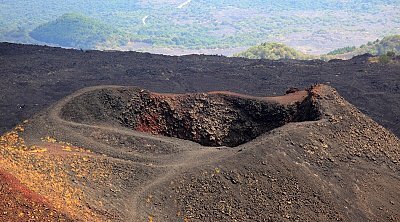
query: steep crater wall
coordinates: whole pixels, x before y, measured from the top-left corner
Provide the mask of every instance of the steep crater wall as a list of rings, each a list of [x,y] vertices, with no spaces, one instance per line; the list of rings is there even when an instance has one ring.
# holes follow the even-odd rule
[[[318,120],[320,116],[319,110],[314,103],[310,92],[303,92],[304,96],[298,100],[289,102],[284,102],[298,91],[277,99],[264,97],[251,97],[226,93],[210,93],[173,95],[152,93],[141,89],[113,88],[106,88],[85,93],[69,101],[61,110],[61,117],[66,120],[88,124],[104,124],[119,125],[139,131],[190,140],[205,146],[225,146],[234,147],[252,140],[262,134],[291,122],[309,121]]]

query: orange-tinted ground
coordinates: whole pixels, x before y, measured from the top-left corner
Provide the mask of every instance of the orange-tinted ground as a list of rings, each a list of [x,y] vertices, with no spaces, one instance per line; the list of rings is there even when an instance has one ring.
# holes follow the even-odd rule
[[[20,134],[24,132],[24,125],[29,121],[25,121],[23,124],[19,125],[14,129],[0,137],[0,164],[1,188],[0,195],[2,200],[1,204],[4,211],[0,215],[0,219],[3,215],[5,221],[25,221],[25,217],[33,219],[36,221],[55,221],[72,220],[101,221],[100,217],[90,210],[82,201],[85,197],[81,185],[85,185],[78,180],[92,181],[104,178],[106,173],[104,169],[94,165],[100,165],[91,160],[95,158],[91,152],[87,150],[73,146],[67,143],[57,141],[49,136],[41,138],[41,142],[31,146],[27,145]]]
[[[21,184],[15,177],[1,169],[0,170],[0,221],[72,221],[71,218],[64,214],[57,211],[51,207],[46,199],[30,190],[24,185]]]

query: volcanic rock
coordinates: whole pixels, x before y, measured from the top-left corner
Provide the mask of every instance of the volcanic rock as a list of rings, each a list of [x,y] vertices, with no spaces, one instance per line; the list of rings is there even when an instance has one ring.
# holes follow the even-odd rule
[[[324,85],[316,85],[302,91],[293,90],[281,97],[254,97],[225,92],[185,94],[160,94],[132,87],[104,86],[87,88],[70,95],[1,137],[0,152],[2,167],[32,191],[41,194],[59,211],[69,215],[76,220],[93,221],[330,221],[400,221],[400,142],[398,138],[363,114],[345,100],[331,87]]]

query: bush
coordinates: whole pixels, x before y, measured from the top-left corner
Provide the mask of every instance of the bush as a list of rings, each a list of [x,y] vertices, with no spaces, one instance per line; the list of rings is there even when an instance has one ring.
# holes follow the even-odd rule
[[[268,42],[270,43],[262,43],[261,45],[255,46],[254,46],[243,52],[233,55],[237,57],[242,57],[252,59],[268,59],[272,60],[285,59],[295,59],[304,60],[313,59],[314,57],[310,55],[308,55],[296,50],[281,43],[274,43]]]
[[[389,57],[394,57],[395,56],[395,52],[391,51],[389,51],[385,54]]]
[[[390,61],[391,60],[389,56],[387,55],[382,55],[380,56],[379,57],[379,63],[386,64],[388,64]]]

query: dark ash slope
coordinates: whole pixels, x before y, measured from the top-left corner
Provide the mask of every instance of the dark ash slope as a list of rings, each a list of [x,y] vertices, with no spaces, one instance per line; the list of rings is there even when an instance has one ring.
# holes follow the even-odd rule
[[[144,90],[132,88],[120,88],[112,87],[93,91],[82,95],[67,103],[61,110],[61,117],[66,120],[81,123],[124,126],[138,131],[190,140],[205,146],[225,146],[234,147],[250,141],[255,138],[267,132],[291,122],[295,122],[317,120],[320,116],[317,107],[312,103],[311,98],[306,92],[298,92],[285,96],[287,104],[279,102],[279,99],[245,97],[225,92],[203,93],[179,95],[166,95],[153,93]]]
[[[67,97],[20,126],[20,137],[25,151],[11,152],[22,145],[1,150],[4,164],[13,175],[27,162],[22,156],[26,151],[29,155],[29,169],[33,172],[40,171],[46,165],[45,174],[63,175],[63,189],[76,188],[83,192],[76,201],[65,202],[65,212],[85,221],[104,220],[121,221],[335,221],[400,221],[400,142],[397,137],[361,113],[341,97],[332,87],[319,85],[306,90],[275,98],[258,98],[228,93],[176,95],[153,93],[135,88],[110,86],[86,88]],[[205,116],[187,112],[186,106],[197,107],[218,101],[220,108],[236,115],[247,109],[249,103],[263,106],[258,115],[281,115],[287,110],[298,110],[285,116],[287,121],[236,147],[212,147],[200,145],[193,137],[181,139],[166,136],[151,135],[162,132],[154,126],[165,126],[164,130],[170,129],[193,130],[196,121],[209,120],[222,127],[217,131],[197,131],[206,136],[214,136],[217,140],[221,138],[216,133],[231,128],[231,123],[224,118],[228,114],[205,107],[205,111],[211,115]],[[176,116],[169,124],[154,124],[153,119],[142,118],[154,110],[167,116]],[[70,193],[59,193],[46,189],[43,195],[51,201],[59,202],[71,198]],[[31,185],[31,190],[59,180],[57,176],[42,181]],[[232,101],[241,102],[232,111]],[[250,118],[241,125],[253,124]],[[187,124],[179,125],[180,116]],[[82,175],[86,168],[90,173]],[[181,100],[176,105],[173,100]],[[28,174],[19,175],[22,179]],[[159,117],[159,121],[167,120]]]
[[[58,100],[74,91],[87,86],[102,85],[132,85],[159,92],[171,92],[176,93],[224,90],[260,96],[277,94],[281,94],[290,87],[304,88],[315,83],[327,83],[333,86],[348,100],[362,111],[400,136],[400,64],[384,65],[367,63],[367,57],[360,57],[347,61],[324,62],[320,61],[283,61],[249,60],[238,58],[230,58],[215,56],[194,56],[173,57],[131,52],[108,52],[69,50],[57,48],[1,43],[0,48],[0,132],[4,132],[23,120],[29,117]]]

